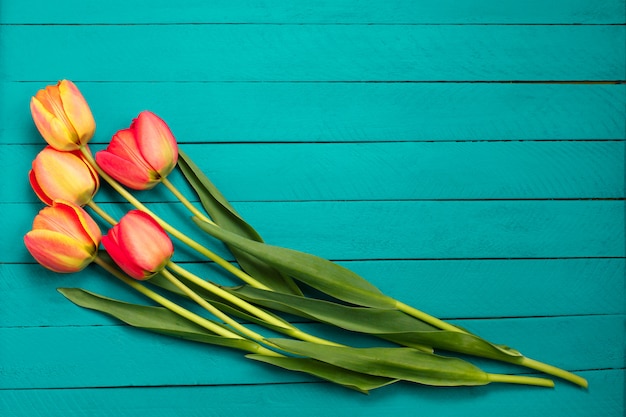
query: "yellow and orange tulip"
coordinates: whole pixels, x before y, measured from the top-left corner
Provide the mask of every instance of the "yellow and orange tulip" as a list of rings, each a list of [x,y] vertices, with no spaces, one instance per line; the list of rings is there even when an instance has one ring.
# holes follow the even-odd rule
[[[150,215],[138,210],[132,210],[122,217],[118,223],[110,229],[107,235],[103,236],[102,241],[103,245],[111,257],[120,268],[130,276],[139,280],[144,280],[149,278],[161,271],[169,261],[173,254],[174,248],[171,240],[165,231]]]
[[[95,259],[101,238],[101,232],[94,220],[80,207],[70,202],[55,199],[52,206],[43,208],[34,219],[32,230],[25,235],[24,242],[29,252],[42,266],[55,272],[66,273],[78,272],[83,269]]]
[[[87,161],[80,151],[64,152],[56,150],[49,145],[37,155],[32,164],[32,168],[29,174],[29,180],[32,188],[41,201],[50,206],[55,199],[69,201],[80,206],[87,204],[99,189],[99,178],[97,173]]]
[[[151,189],[170,173],[177,164],[178,154],[178,148],[176,140],[166,123],[154,113],[147,111],[142,111],[132,123],[130,128],[118,131],[113,137],[107,149],[96,153],[96,160],[99,166],[109,175],[119,182],[132,189],[139,190]]]
[[[83,96],[75,84],[68,80],[61,80],[55,85],[50,85],[38,91],[31,100],[30,105],[31,113],[36,126],[48,144],[60,151],[70,151],[79,149],[87,143],[93,136],[95,132],[95,121],[88,105]]]

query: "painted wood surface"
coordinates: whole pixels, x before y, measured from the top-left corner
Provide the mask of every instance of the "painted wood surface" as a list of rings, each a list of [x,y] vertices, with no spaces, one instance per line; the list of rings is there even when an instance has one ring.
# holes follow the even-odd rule
[[[218,0],[207,2],[200,0],[187,0],[179,5],[166,0],[136,0],[130,8],[125,0],[110,0],[107,4],[77,0],[64,0],[62,6],[43,0],[33,0],[27,5],[17,2],[6,2],[2,8],[4,23],[11,24],[157,24],[212,23],[339,24],[554,24],[622,24],[625,17],[624,0],[593,2],[585,0],[555,0],[548,3],[541,0],[528,0],[523,3],[511,1],[477,0],[470,2],[458,2],[454,0],[442,0],[435,2],[417,2],[409,0],[398,0],[385,2],[342,0],[331,1],[321,0],[296,0],[287,2],[259,0]]]
[[[93,141],[104,144],[114,132],[130,123],[126,114],[135,115],[146,108],[149,99],[152,111],[168,115],[168,122],[183,143],[284,142],[464,141],[529,140],[622,140],[626,125],[623,115],[625,85],[473,83],[411,83],[365,82],[313,83],[128,82],[120,83],[84,82],[80,86],[98,120],[98,135]],[[8,110],[0,115],[0,143],[41,143],[29,117],[13,117],[24,112],[24,103],[9,97],[30,96],[41,84],[30,82],[0,83],[2,107]],[[114,103],[119,112],[110,112],[110,103]],[[184,106],[171,97],[179,97]]]
[[[475,416],[624,416],[625,268],[626,16],[624,0],[424,2],[406,1],[180,1],[155,0],[88,2],[76,0],[23,2],[12,0],[0,2],[0,162],[6,173],[0,192],[0,293],[0,416],[108,416],[303,415],[404,415]],[[559,382],[554,390],[501,386],[444,390],[401,383],[364,396],[313,379],[246,360],[240,353],[141,332],[67,302],[55,288],[80,287],[132,302],[144,301],[94,266],[77,275],[54,275],[34,263],[20,241],[41,205],[30,190],[26,173],[43,144],[28,113],[28,99],[40,88],[61,78],[74,79],[92,107],[98,126],[92,149],[102,149],[116,130],[126,127],[140,110],[151,109],[168,121],[182,146],[268,242],[319,254],[357,271],[387,293],[501,343],[510,344],[531,357],[556,364],[590,379],[589,391]],[[139,196],[192,234],[184,212],[163,188]],[[175,255],[191,269],[226,284],[236,283],[219,269],[181,248]],[[128,208],[105,186],[95,199],[118,217]],[[299,324],[320,334],[356,343],[370,341],[298,319]],[[526,370],[477,360],[490,371],[522,373]],[[188,193],[178,172],[171,179]]]
[[[23,81],[66,76],[74,80],[116,81],[143,80],[288,82],[303,81],[517,81],[620,80],[626,57],[622,48],[626,29],[623,25],[549,25],[435,25],[269,25],[265,24],[227,25],[88,25],[40,26],[34,36],[30,25],[5,26],[2,30],[4,62],[2,72],[5,79]],[[567,56],[569,71],[565,74],[555,56]],[[75,59],[77,51],[90,51],[90,60]],[[64,48],[51,48],[42,39],[55,39]],[[47,65],[30,65],[33,56]],[[68,71],[68,62],[74,63]]]

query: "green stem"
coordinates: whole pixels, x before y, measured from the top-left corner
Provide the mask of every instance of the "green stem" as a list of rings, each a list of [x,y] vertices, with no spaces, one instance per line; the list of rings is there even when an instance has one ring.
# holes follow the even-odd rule
[[[238,339],[246,339],[240,335],[229,330],[186,309],[144,286],[137,281],[131,278],[100,257],[95,257],[94,262],[123,282],[147,297],[176,314],[202,327],[207,330],[225,338]],[[272,350],[268,349],[257,343],[254,350],[250,350],[251,353],[256,353],[278,357],[283,357],[285,356]]]
[[[110,224],[113,225],[117,224],[117,220],[116,220],[107,213],[98,205],[92,200],[86,204],[96,213],[106,221]]]
[[[239,323],[201,297],[175,277],[173,274],[166,269],[163,269],[161,274],[196,303],[205,309],[216,317],[220,319],[243,335],[259,343],[264,342],[264,337]]]
[[[487,376],[489,381],[492,382],[516,384],[537,386],[548,387],[554,387],[554,383],[552,380],[544,378],[522,376],[514,375],[498,374],[494,374],[488,373]]]
[[[116,181],[100,168],[87,148],[84,147],[80,150],[87,160],[104,180],[133,206],[138,209],[150,215],[168,232],[186,245],[200,253],[240,279],[253,287],[266,290],[270,290],[269,288],[216,254],[181,232],[162,219],[144,205]]]
[[[105,260],[98,256],[95,258],[94,262],[123,282],[139,292],[149,298],[171,311],[185,318],[218,335],[229,338],[243,339],[243,337],[208,320],[189,311],[146,287],[135,280],[127,276]]]
[[[304,332],[287,322],[280,320],[257,307],[224,290],[218,286],[201,278],[176,264],[170,261],[166,267],[192,283],[198,286],[253,315],[263,321],[273,326],[275,330],[301,340],[331,346],[342,346],[340,344],[317,337]],[[194,293],[195,297],[191,297],[196,301],[197,294]],[[183,290],[187,295],[187,292]]]
[[[519,365],[561,378],[582,387],[588,388],[588,382],[583,378],[565,370],[522,356],[523,357],[512,357],[511,360],[502,360],[507,362]],[[401,302],[396,301],[396,307],[400,310],[426,323],[445,331],[457,332],[467,334],[472,334],[450,324]]]
[[[561,378],[584,388],[588,388],[588,382],[586,379],[567,371],[548,364],[543,363],[526,357],[522,357],[521,361],[513,362],[531,369],[537,370],[542,372],[548,374]]]
[[[464,333],[468,334],[469,333],[455,326],[445,322],[441,320],[411,306],[403,303],[399,301],[395,300],[397,309],[424,322],[442,330],[449,331]]]
[[[192,214],[206,222],[218,226],[213,221],[194,206],[167,178],[163,178],[161,182]]]

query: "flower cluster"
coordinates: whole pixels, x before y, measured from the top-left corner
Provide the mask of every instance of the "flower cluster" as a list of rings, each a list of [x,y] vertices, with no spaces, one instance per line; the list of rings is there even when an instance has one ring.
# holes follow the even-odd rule
[[[87,146],[95,131],[95,121],[88,105],[78,88],[71,81],[63,80],[57,84],[41,89],[31,100],[31,112],[37,128],[48,144],[34,159],[29,176],[31,187],[42,202],[47,205],[35,218],[32,231],[25,236],[25,246],[42,266],[57,272],[78,272],[96,259],[98,248],[101,243],[120,267],[135,279],[146,279],[162,269],[173,254],[173,244],[161,226],[148,215],[137,210],[129,211],[103,238],[96,223],[82,207],[94,204],[93,199],[100,186],[99,167],[117,180],[136,189],[151,188],[174,168],[177,158],[177,148],[175,139],[163,121],[151,112],[142,112],[132,123],[131,128],[122,130],[115,135],[108,149],[97,153],[98,166],[94,164]]]
[[[577,375],[525,357],[515,350],[491,343],[470,332],[438,319],[388,296],[352,271],[314,255],[266,244],[257,233],[234,209],[203,173],[179,147],[168,125],[151,111],[143,111],[125,128],[115,133],[107,147],[93,155],[87,144],[95,134],[95,121],[87,102],[72,81],[63,80],[37,92],[31,100],[31,112],[35,125],[48,144],[34,159],[29,179],[33,191],[46,206],[35,217],[32,228],[24,237],[25,246],[37,262],[54,272],[71,273],[80,271],[95,263],[137,291],[157,302],[162,307],[134,306],[119,303],[112,307],[113,300],[77,289],[61,289],[62,293],[77,304],[109,313],[114,309],[117,318],[132,317],[127,323],[150,330],[247,351],[246,357],[285,369],[303,372],[363,392],[404,380],[429,385],[482,385],[494,382],[553,386],[553,381],[543,378],[487,373],[465,360],[433,353],[438,350],[487,358],[530,368],[585,386],[587,382]],[[227,245],[240,266],[234,265],[189,237],[151,211],[128,190],[150,190],[159,184],[166,186],[191,214],[194,223],[202,231]],[[355,348],[305,332],[283,318],[281,312],[385,339],[386,347]],[[226,270],[245,284],[231,288],[216,284],[190,272],[172,260],[175,248],[170,236]],[[94,201],[103,180],[133,207],[118,222]],[[166,177],[177,167],[197,194],[204,212],[186,198]],[[203,308],[207,316],[194,313],[166,296],[171,293],[182,295]],[[286,337],[269,338],[242,324],[250,320]],[[105,236],[87,209],[99,216],[110,227]],[[303,288],[317,289],[316,295],[308,294]],[[388,341],[398,346],[388,347]]]

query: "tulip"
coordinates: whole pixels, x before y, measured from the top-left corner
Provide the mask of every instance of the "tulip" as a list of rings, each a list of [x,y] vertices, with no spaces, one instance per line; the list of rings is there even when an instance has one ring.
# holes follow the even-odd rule
[[[63,273],[79,272],[95,259],[101,238],[101,231],[95,222],[84,209],[68,201],[55,200],[52,205],[41,210],[34,220],[32,230],[25,235],[24,240],[25,245],[31,254],[42,266],[53,271]]]
[[[99,188],[99,178],[95,170],[86,160],[80,151],[64,152],[56,150],[52,146],[47,146],[37,156],[34,160],[29,175],[30,184],[36,194],[42,202],[50,206],[55,199],[69,201],[81,207],[90,202]]]
[[[143,111],[133,121],[130,128],[118,131],[113,137],[107,149],[96,153],[96,160],[99,166],[109,175],[119,182],[130,188],[137,190],[151,189],[170,173],[176,165],[178,157],[178,149],[176,140],[166,123],[152,112]]]
[[[75,84],[67,80],[61,80],[55,85],[50,85],[38,91],[36,95],[31,99],[30,106],[33,119],[37,128],[48,144],[61,151],[70,151],[79,149],[83,146],[93,137],[95,130],[95,121],[87,103]]]
[[[135,279],[142,280],[148,279],[162,270],[169,261],[174,251],[172,242],[167,234],[163,229],[150,215],[138,210],[131,210],[102,238],[102,242],[111,257],[122,270]]]

